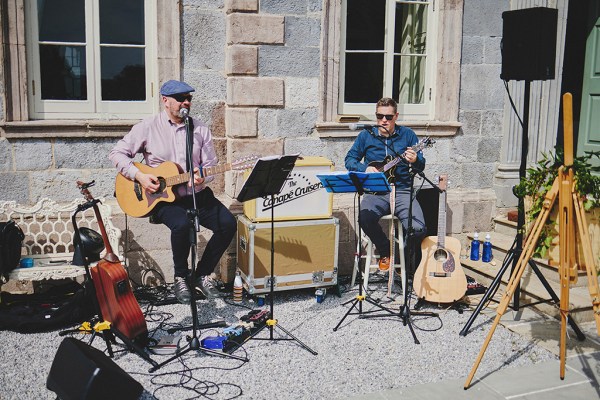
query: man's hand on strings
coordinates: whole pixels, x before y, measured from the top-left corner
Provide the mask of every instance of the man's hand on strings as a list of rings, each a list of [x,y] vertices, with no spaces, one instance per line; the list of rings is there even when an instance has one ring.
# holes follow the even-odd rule
[[[160,187],[158,178],[152,174],[148,174],[138,171],[135,176],[135,178],[142,186],[145,190],[151,193],[155,193]]]

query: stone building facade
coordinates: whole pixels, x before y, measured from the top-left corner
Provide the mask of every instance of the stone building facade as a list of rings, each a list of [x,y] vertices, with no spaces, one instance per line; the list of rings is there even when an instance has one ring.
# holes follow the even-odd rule
[[[357,134],[336,121],[340,54],[339,45],[341,0],[153,0],[156,10],[156,87],[168,79],[182,79],[197,89],[191,112],[206,122],[212,130],[221,160],[234,160],[250,154],[264,155],[297,153],[322,156],[332,160],[336,169],[344,169],[344,157]],[[399,122],[414,129],[419,136],[429,135],[437,141],[434,147],[425,151],[428,177],[433,180],[440,173],[449,173],[448,212],[448,233],[459,235],[474,231],[490,231],[496,213],[517,204],[509,190],[516,181],[518,160],[513,149],[520,144],[513,119],[509,117],[503,84],[499,77],[501,61],[502,12],[513,8],[537,5],[557,7],[564,13],[567,1],[437,0],[430,4],[436,8],[437,45],[435,108],[429,120]],[[113,196],[115,172],[107,157],[109,150],[136,122],[102,115],[96,119],[38,120],[29,117],[28,92],[32,89],[27,77],[25,0],[8,0],[0,5],[2,56],[0,67],[0,199],[32,204],[44,195],[59,201],[70,201],[80,196],[75,186],[76,179],[97,181],[92,193],[118,208]],[[133,270],[155,268],[171,278],[172,271],[166,227],[148,224],[147,219],[127,218],[117,211],[115,224],[124,230],[125,247]],[[350,273],[354,251],[353,198],[348,195],[335,195],[334,214],[342,220],[339,256],[341,274]],[[240,174],[229,173],[215,180],[213,188],[234,212],[241,213],[241,206],[234,199],[241,182]],[[235,247],[233,243],[220,268],[225,279],[230,279],[235,265]],[[554,134],[548,134],[549,140],[533,148],[532,154],[552,148]]]

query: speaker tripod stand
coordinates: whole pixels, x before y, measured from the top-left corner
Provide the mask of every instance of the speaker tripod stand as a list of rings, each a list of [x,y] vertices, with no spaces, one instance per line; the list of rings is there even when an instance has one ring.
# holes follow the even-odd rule
[[[558,197],[559,211],[559,248],[560,258],[559,271],[561,292],[560,297],[560,378],[564,380],[566,360],[566,325],[569,315],[569,285],[577,280],[576,242],[577,238],[574,221],[577,227],[578,238],[582,247],[588,280],[588,286],[598,333],[600,336],[600,293],[588,228],[581,196],[576,192],[573,165],[572,95],[567,93],[563,96],[564,128],[564,165],[559,168],[558,175],[553,184],[551,189],[546,193],[543,208],[531,229],[524,246],[524,251],[521,255],[514,269],[502,299],[497,310],[497,315],[463,388],[468,389],[496,328],[507,308],[513,294],[518,286],[528,260],[532,255],[540,235],[554,204]]]

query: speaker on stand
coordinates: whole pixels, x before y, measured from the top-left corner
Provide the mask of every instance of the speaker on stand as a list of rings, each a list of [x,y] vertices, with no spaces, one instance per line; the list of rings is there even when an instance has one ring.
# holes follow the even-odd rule
[[[503,35],[501,45],[502,60],[501,79],[506,81],[513,80],[522,80],[529,81],[554,79],[557,36],[557,26],[558,10],[553,8],[538,7],[502,12],[503,24]]]
[[[101,351],[94,348],[81,341],[70,337],[64,339],[60,345],[54,359],[48,376],[46,385],[49,390],[55,392],[61,400],[79,399],[83,400],[130,399],[138,399],[143,391],[143,387],[106,355]]]

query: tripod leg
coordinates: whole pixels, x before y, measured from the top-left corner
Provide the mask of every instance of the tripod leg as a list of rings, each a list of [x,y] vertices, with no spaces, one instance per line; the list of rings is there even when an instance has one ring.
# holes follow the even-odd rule
[[[550,285],[533,260],[529,259],[529,264],[532,269],[538,277],[540,281],[556,305],[560,305],[560,300]],[[585,335],[580,329],[574,320],[571,318],[567,321],[576,334],[577,338],[581,341],[585,340]]]
[[[318,353],[314,351],[288,331],[281,326],[277,324],[274,326],[281,330],[287,335],[299,344],[305,349],[314,355],[318,355]]]
[[[597,269],[594,260],[590,237],[588,224],[585,216],[585,212],[582,199],[578,197],[576,193],[573,193],[573,198],[575,206],[575,210],[577,221],[577,225],[582,247],[588,280],[588,287],[592,303],[594,317],[595,317],[598,336],[600,334],[600,292],[597,275]]]
[[[559,182],[557,177],[554,182],[552,187],[545,196],[546,198],[543,204],[543,209],[538,216],[527,239],[519,258],[514,268],[503,297],[497,310],[497,315],[489,332],[464,386],[465,390],[469,387],[484,354],[496,328],[507,308],[513,294],[518,287],[525,268],[527,264],[526,260],[531,258],[540,234],[546,221],[558,193]]]
[[[354,308],[356,308],[357,303],[362,303],[363,299],[360,298],[360,296],[352,300],[352,305],[345,314],[335,327],[333,329],[334,333],[335,332]],[[347,302],[343,304],[347,304],[349,302]]]
[[[511,264],[515,254],[511,251],[488,289],[480,301],[478,305],[463,328],[458,335],[466,336],[472,324],[481,311],[484,306],[500,284],[502,277],[507,269]]]

